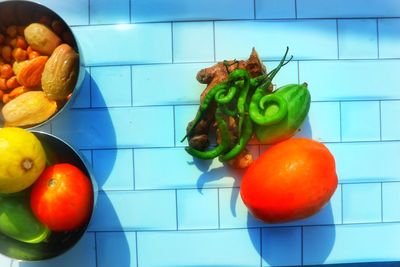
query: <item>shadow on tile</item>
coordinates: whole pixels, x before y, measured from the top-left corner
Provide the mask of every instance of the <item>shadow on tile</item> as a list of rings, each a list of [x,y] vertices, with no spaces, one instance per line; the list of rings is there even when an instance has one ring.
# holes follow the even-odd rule
[[[101,121],[102,123],[102,129],[108,132],[104,135],[107,137],[107,145],[105,146],[111,148],[107,150],[107,163],[105,164],[101,163],[101,177],[96,178],[99,186],[99,190],[104,190],[104,186],[112,173],[117,157],[117,149],[116,136],[112,120],[108,112],[103,112],[104,116]],[[116,245],[114,253],[103,253],[106,251],[99,251],[104,247],[113,247],[112,243],[111,245],[106,243],[116,241],[105,238],[101,238],[103,244],[97,244],[98,252],[97,257],[98,267],[107,262],[116,262],[120,263],[124,266],[131,266],[130,251],[127,235],[121,234]],[[119,217],[106,193],[103,195],[101,207],[99,205],[95,208],[103,208],[107,210],[107,217],[101,218],[104,220],[112,221],[114,226],[119,229],[123,234],[123,228],[119,219]],[[103,107],[107,106],[101,92],[102,91],[91,76],[91,95],[96,95],[96,100],[98,105]]]
[[[71,108],[54,120],[52,124],[52,130],[55,135],[71,144],[75,148],[89,151],[93,154],[93,150],[107,150],[107,163],[101,163],[101,172],[97,172],[93,171],[99,190],[104,190],[104,185],[109,178],[116,160],[116,135],[111,116],[107,108],[99,108],[93,109],[87,106],[82,108]],[[19,262],[17,266],[22,267],[50,267],[57,266],[62,267],[66,266],[85,267],[101,267],[103,262],[103,258],[119,257],[119,261],[123,260],[124,266],[130,266],[131,261],[128,240],[124,234],[118,241],[118,256],[107,253],[101,253],[97,251],[99,246],[96,242],[98,242],[95,236],[98,235],[91,227],[99,222],[91,221],[86,238],[82,238],[75,246],[65,253],[55,258],[36,262]],[[111,202],[107,197],[103,197],[100,204],[98,196],[93,213],[98,213],[98,209],[107,209],[107,215],[99,219],[103,220],[110,220],[121,229],[119,218]],[[91,77],[89,72],[86,72],[86,78],[90,80],[90,91],[96,93],[97,101],[105,101],[101,97],[101,90]],[[102,238],[103,248],[111,240]],[[92,170],[96,169],[96,163],[92,159]],[[90,94],[83,94],[76,97],[89,97]]]
[[[288,223],[280,224],[264,224],[256,219],[249,211],[248,216],[248,229],[254,228],[255,221],[262,225],[259,232],[249,231],[249,235],[255,248],[260,255],[263,263],[262,266],[296,266],[304,264],[323,264],[328,257],[334,245],[336,232],[335,229],[331,204],[329,203],[322,209],[324,211],[305,219]],[[313,227],[323,227],[322,235],[313,235]]]

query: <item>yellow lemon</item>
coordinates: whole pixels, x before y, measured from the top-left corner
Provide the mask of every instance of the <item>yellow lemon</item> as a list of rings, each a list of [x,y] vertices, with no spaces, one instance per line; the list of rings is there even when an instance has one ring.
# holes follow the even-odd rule
[[[0,193],[12,193],[21,191],[31,186],[44,170],[46,163],[46,154],[40,142],[35,135],[28,131],[21,128],[11,127],[4,128],[0,128]]]

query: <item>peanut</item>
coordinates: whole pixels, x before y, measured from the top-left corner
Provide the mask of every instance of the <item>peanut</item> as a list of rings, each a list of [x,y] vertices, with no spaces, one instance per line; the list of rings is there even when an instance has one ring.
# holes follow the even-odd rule
[[[28,46],[26,41],[22,36],[18,36],[16,39],[16,46],[24,50],[26,50]]]
[[[6,79],[8,79],[12,77],[13,76],[13,72],[12,67],[10,64],[5,64],[1,66],[0,71],[0,77]]]
[[[15,25],[10,25],[12,26],[8,26],[6,30],[6,33],[11,37],[15,37],[17,34],[17,26]]]
[[[10,46],[6,45],[7,46],[3,46],[1,53],[2,58],[3,56],[4,61],[9,62],[11,62],[12,58],[12,48]]]
[[[21,48],[18,47],[13,49],[12,54],[13,58],[17,61],[23,61],[27,59],[28,59],[28,53],[24,50]]]
[[[8,89],[13,89],[19,87],[20,85],[17,80],[16,77],[17,76],[13,76],[7,80],[6,83]]]
[[[13,99],[22,94],[29,91],[29,89],[23,86],[19,86],[19,87],[14,88],[8,95],[10,99]]]
[[[6,79],[2,78],[0,78],[0,91],[4,91],[8,90],[6,82]]]

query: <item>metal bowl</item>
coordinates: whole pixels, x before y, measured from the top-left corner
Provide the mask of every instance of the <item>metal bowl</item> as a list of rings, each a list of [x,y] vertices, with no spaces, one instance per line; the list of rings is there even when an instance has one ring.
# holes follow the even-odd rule
[[[0,32],[10,25],[16,25],[25,26],[34,22],[38,22],[43,16],[60,21],[63,26],[66,30],[65,33],[69,36],[68,40],[68,44],[72,46],[79,55],[78,77],[71,96],[68,100],[58,102],[58,110],[54,115],[45,121],[37,124],[21,128],[34,129],[45,124],[65,110],[76,96],[83,82],[85,75],[85,70],[83,66],[83,59],[79,45],[72,31],[65,21],[56,13],[50,9],[40,4],[33,2],[22,0],[7,0],[0,2]],[[0,127],[4,127],[4,120],[0,112]],[[1,100],[0,109],[3,105]]]
[[[49,238],[44,242],[34,244],[18,241],[0,233],[0,253],[10,258],[25,261],[37,261],[52,258],[60,255],[69,250],[79,241],[86,231],[90,221],[90,219],[86,225],[73,231],[63,232],[52,232]],[[48,163],[50,165],[57,163],[69,163],[74,165],[84,172],[91,180],[94,198],[93,200],[92,215],[96,203],[98,188],[90,169],[83,158],[68,144],[56,137],[47,133],[36,131],[31,131],[40,141],[45,149]]]

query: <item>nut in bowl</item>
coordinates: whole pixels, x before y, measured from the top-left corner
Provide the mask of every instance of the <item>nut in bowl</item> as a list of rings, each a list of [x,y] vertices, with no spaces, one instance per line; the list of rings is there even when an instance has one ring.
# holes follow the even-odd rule
[[[93,213],[97,192],[97,187],[90,170],[76,151],[66,143],[50,134],[13,127],[0,128],[0,142],[9,144],[0,148],[0,153],[7,156],[14,155],[0,160],[0,164],[6,167],[0,170],[0,253],[13,259],[28,261],[42,260],[58,256],[72,248],[82,237],[88,226]]]
[[[34,128],[47,122],[65,109],[74,97],[81,86],[86,72],[82,66],[82,57],[76,40],[71,30],[63,19],[49,8],[30,1],[5,1],[0,3],[0,127],[9,127]]]

